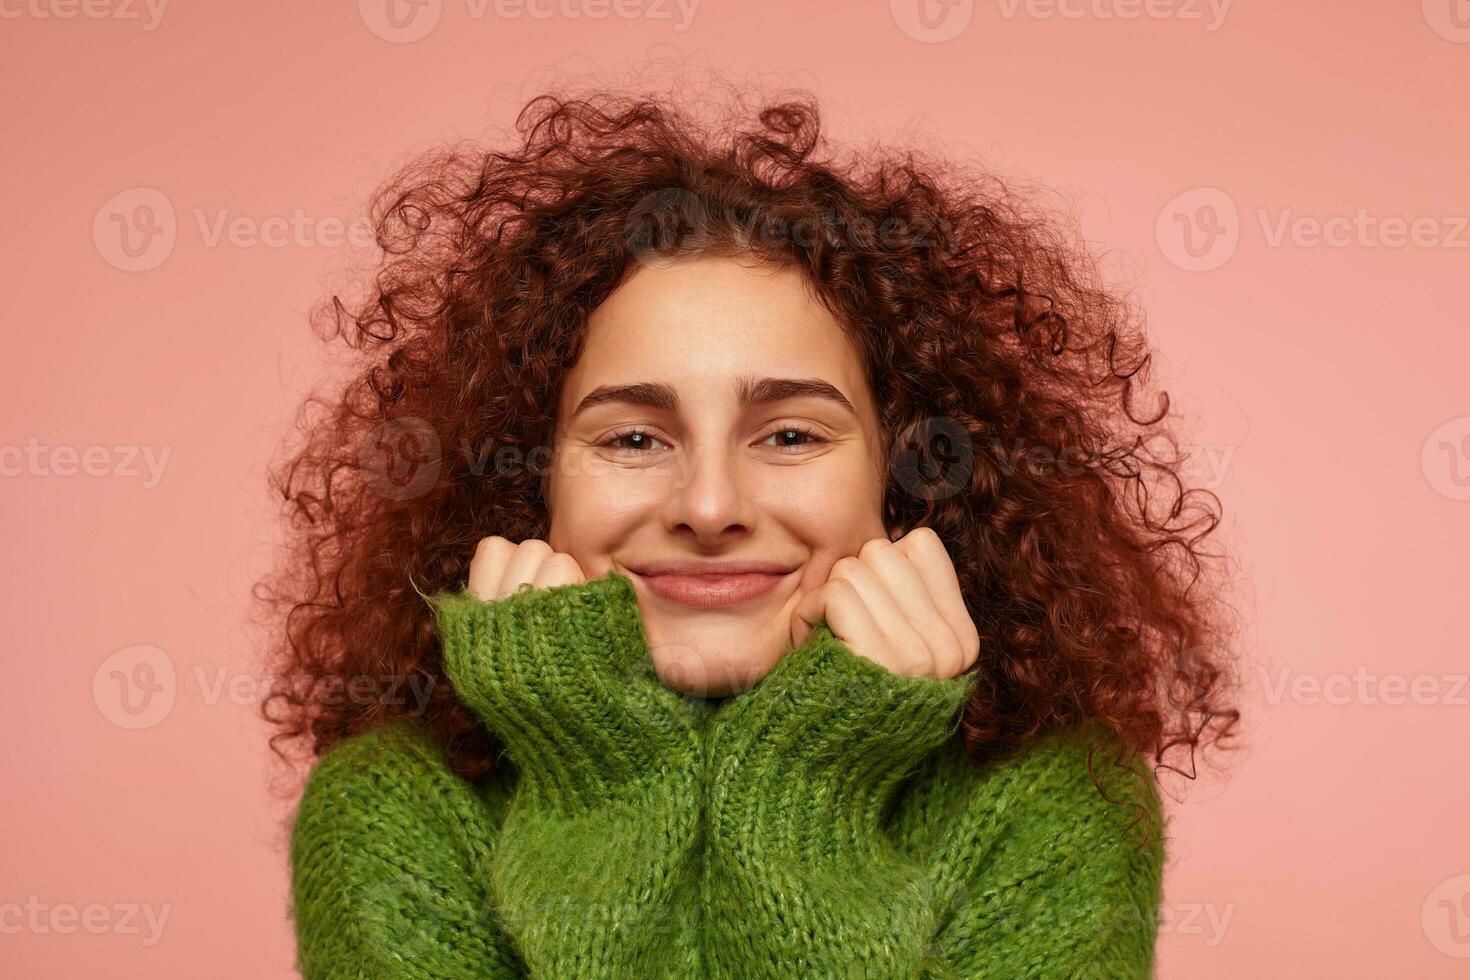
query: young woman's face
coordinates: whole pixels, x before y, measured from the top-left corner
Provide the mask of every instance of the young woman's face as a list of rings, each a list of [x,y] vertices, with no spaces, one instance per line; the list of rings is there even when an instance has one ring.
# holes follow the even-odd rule
[[[641,267],[590,314],[586,347],[561,391],[548,496],[551,548],[575,557],[589,580],[616,571],[632,580],[656,668],[666,685],[693,695],[715,697],[747,690],[789,650],[791,613],[804,595],[824,585],[833,564],[871,538],[888,536],[881,519],[884,476],[876,410],[858,356],[838,324],[809,291],[801,271],[728,258],[700,257],[669,265]],[[723,562],[764,562],[770,572],[715,579],[656,573],[658,563],[711,564]]]

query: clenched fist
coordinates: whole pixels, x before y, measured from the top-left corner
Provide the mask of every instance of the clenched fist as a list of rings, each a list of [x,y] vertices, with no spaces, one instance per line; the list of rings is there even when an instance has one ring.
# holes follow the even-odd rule
[[[952,561],[939,536],[929,527],[918,527],[896,542],[880,537],[866,542],[856,557],[842,557],[833,566],[826,584],[805,596],[796,607],[791,618],[791,643],[799,647],[819,620],[825,620],[830,631],[856,653],[900,675],[951,678],[963,672],[979,657],[979,633],[967,610]]]
[[[536,589],[550,588],[565,585],[586,583],[585,575],[576,560],[569,554],[554,551],[545,540],[529,539],[516,544],[501,536],[488,536],[479,541],[469,569],[468,588],[482,601],[491,602],[514,593],[522,584],[529,583]]]

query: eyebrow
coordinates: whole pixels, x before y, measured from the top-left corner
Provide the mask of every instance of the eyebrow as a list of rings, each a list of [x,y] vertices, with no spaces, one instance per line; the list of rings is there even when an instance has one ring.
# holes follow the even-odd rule
[[[737,385],[737,397],[741,408],[801,397],[811,397],[831,401],[856,417],[858,413],[846,396],[832,384],[819,378],[765,378],[740,378]],[[599,386],[582,399],[572,414],[573,418],[596,405],[614,403],[640,406],[674,412],[681,403],[673,386],[659,382],[638,382],[628,384]]]

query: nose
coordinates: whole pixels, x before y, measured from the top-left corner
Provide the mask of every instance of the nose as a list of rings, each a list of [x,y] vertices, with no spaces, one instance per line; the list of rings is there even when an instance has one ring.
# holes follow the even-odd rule
[[[691,534],[701,544],[715,545],[728,538],[748,533],[753,529],[756,504],[747,491],[743,463],[738,453],[725,446],[712,446],[706,442],[694,446],[689,455],[684,458],[678,484],[666,498],[664,508],[665,527],[673,534]]]

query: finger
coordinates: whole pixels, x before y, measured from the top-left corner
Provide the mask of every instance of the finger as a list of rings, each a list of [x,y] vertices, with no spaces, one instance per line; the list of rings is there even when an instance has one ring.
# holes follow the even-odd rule
[[[578,562],[569,554],[559,552],[551,555],[543,562],[537,571],[533,580],[533,587],[538,589],[555,587],[571,584],[581,584],[585,582],[585,577]]]
[[[860,559],[846,556],[833,566],[832,577],[852,583],[886,640],[873,658],[899,674],[932,673],[935,665],[935,658],[925,638],[917,632],[876,571]]]
[[[468,579],[468,587],[473,594],[484,602],[495,600],[506,567],[515,550],[515,545],[501,536],[490,536],[481,539],[477,544],[475,555],[471,563]]]
[[[527,539],[519,544],[516,551],[512,556],[497,590],[497,597],[507,597],[524,584],[533,582],[537,571],[543,562],[553,554],[550,544],[540,539]]]
[[[868,654],[885,650],[885,636],[852,582],[839,578],[830,578],[822,587],[808,594],[797,607],[793,617],[793,623],[806,625],[806,630],[799,639],[794,639],[794,644],[799,647],[819,621],[825,621],[830,632],[856,654],[871,660],[876,659]]]
[[[875,538],[865,544],[859,553],[859,560],[875,571],[911,627],[927,644],[937,676],[951,676],[963,669],[965,656],[959,639],[951,625],[936,606],[927,583],[916,569],[906,550],[883,538]]]
[[[791,648],[801,647],[817,622],[824,618],[827,593],[825,585],[804,595],[793,610],[790,621]]]
[[[941,538],[931,527],[915,528],[895,545],[904,550],[916,570],[925,583],[932,601],[951,626],[965,654],[965,661],[960,670],[967,668],[977,659],[980,647],[980,635],[966,604],[953,562]]]

